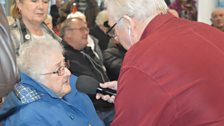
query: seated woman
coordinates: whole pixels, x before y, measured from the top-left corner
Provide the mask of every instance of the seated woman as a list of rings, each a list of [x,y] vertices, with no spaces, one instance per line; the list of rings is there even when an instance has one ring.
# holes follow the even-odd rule
[[[75,86],[76,77],[70,73],[64,60],[63,53],[63,49],[59,43],[55,42],[43,42],[38,41],[30,43],[26,43],[22,45],[19,51],[19,55],[17,58],[19,68],[21,72],[20,75],[21,79],[19,83],[15,87],[14,92],[13,90],[14,95],[8,95],[5,99],[4,105],[0,108],[0,111],[4,111],[4,108],[10,107],[13,101],[8,99],[12,99],[12,96],[16,96],[20,104],[14,107],[13,112],[11,111],[10,115],[6,117],[3,121],[4,126],[69,126],[102,126],[104,125],[98,117],[91,101],[88,96],[76,90],[76,84]]]

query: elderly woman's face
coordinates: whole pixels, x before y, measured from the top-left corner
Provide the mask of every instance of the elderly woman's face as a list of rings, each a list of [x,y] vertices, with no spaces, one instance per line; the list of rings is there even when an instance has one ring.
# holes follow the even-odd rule
[[[17,1],[17,5],[21,13],[23,20],[33,23],[39,23],[39,24],[44,21],[46,17],[48,12],[48,8],[49,0],[15,0]]]
[[[50,55],[49,58],[48,64],[46,65],[47,69],[44,71],[46,71],[45,78],[43,81],[43,84],[53,91],[59,96],[62,97],[68,93],[69,93],[71,89],[69,81],[71,73],[70,72],[66,66],[65,63],[64,58],[62,54],[53,54],[55,55]]]

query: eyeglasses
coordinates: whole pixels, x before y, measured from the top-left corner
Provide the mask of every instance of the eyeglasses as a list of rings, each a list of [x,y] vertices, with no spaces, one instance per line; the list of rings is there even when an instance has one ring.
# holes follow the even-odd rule
[[[68,30],[79,30],[83,32],[89,32],[89,28],[85,27],[80,27],[82,28],[68,28]]]
[[[115,31],[114,27],[115,29],[115,27],[123,17],[119,18],[117,22],[112,25],[106,33],[106,34],[112,38],[115,38],[116,36]]]
[[[42,2],[47,3],[49,3],[50,0],[42,0]],[[32,2],[37,2],[37,0],[32,0]]]
[[[70,65],[69,62],[65,62],[64,66],[60,66],[57,71],[46,73],[40,75],[56,74],[59,76],[63,76],[65,73],[65,68],[69,68]]]

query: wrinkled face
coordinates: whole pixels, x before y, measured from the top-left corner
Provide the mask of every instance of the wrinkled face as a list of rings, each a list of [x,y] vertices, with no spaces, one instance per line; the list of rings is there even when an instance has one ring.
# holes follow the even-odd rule
[[[216,9],[218,10],[214,10],[212,14],[211,20],[213,25],[218,28],[224,27],[224,9]]]
[[[123,23],[126,23],[122,21],[125,19],[122,18],[117,21],[116,22],[111,19],[109,17],[109,24],[111,27],[114,26],[112,30],[115,32],[113,34],[115,35],[112,35],[116,41],[117,40],[125,49],[129,49],[131,47],[130,38],[131,40],[129,30],[127,27],[124,26],[128,25]],[[116,23],[116,26],[115,24]]]
[[[72,20],[69,27],[66,31],[66,37],[68,38],[67,42],[74,48],[78,50],[80,50],[84,48],[85,46],[86,48],[87,42],[88,44],[87,40],[89,32],[89,30],[86,23],[84,21],[77,19],[72,19]]]
[[[21,13],[22,17],[23,20],[27,22],[30,22],[32,24],[37,24],[35,23],[39,24],[42,23],[45,19],[47,15],[48,11],[48,8],[49,0],[16,0],[17,5]]]
[[[54,92],[59,96],[62,97],[68,93],[69,93],[71,89],[69,79],[71,74],[67,67],[65,67],[65,63],[64,58],[62,54],[53,54],[49,56],[49,60],[48,64],[45,65],[47,69],[45,71],[46,74],[43,73],[45,77],[43,81],[43,84]]]

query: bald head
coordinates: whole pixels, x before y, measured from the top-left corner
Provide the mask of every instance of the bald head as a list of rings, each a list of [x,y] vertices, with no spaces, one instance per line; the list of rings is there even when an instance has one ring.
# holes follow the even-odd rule
[[[215,8],[214,10],[213,8],[212,15],[212,16],[218,13],[223,13],[224,12],[224,8]]]
[[[211,17],[211,21],[213,26],[223,31],[224,31],[224,8],[215,8],[212,12]]]
[[[72,18],[66,19],[66,21],[65,21],[61,31],[61,35],[62,35],[64,41],[72,47],[77,50],[81,50],[88,44],[87,37],[88,39],[89,30],[87,26],[86,22],[85,22],[80,18],[74,17]]]

